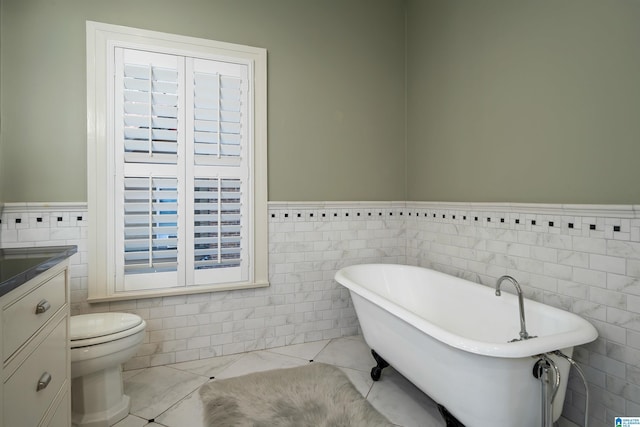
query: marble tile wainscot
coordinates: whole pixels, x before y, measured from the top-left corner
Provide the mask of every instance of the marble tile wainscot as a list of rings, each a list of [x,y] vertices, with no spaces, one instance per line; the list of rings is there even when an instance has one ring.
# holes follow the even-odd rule
[[[73,315],[73,304],[86,299],[87,291],[87,249],[88,215],[86,203],[5,203],[0,220],[0,247],[5,248],[47,246],[56,246],[77,245],[77,253],[69,258],[70,292],[72,307],[71,311]]]
[[[582,365],[589,383],[590,395],[589,426],[610,426],[615,416],[640,416],[640,206],[515,204],[453,203],[418,203],[408,202],[406,208],[407,263],[432,268],[490,286],[503,274],[510,274],[520,282],[527,297],[579,314],[590,321],[598,330],[599,338],[591,344],[576,348],[574,358]],[[563,415],[570,420],[582,426],[584,412],[584,388],[578,375],[571,373]]]
[[[58,206],[54,204],[24,205],[14,204],[3,213],[0,243],[3,247],[67,244],[76,244],[78,248],[72,275],[72,314],[103,311],[126,311],[138,314],[147,321],[147,337],[136,357],[125,365],[125,370],[160,365],[358,334],[359,326],[347,291],[332,279],[336,271],[346,265],[370,262],[404,263],[406,242],[401,212],[403,204],[383,203],[272,204],[269,211],[269,258],[270,286],[265,288],[91,304],[87,303],[87,206]],[[65,207],[70,212],[61,212]]]
[[[640,416],[640,206],[455,203],[421,202],[273,202],[269,203],[270,288],[88,305],[86,301],[86,206],[81,204],[5,204],[0,231],[0,247],[76,244],[79,252],[71,258],[72,314],[110,310],[130,311],[142,315],[150,326],[145,345],[126,368],[133,369],[356,334],[359,327],[347,293],[332,280],[336,270],[346,265],[367,262],[395,262],[426,266],[491,286],[501,274],[511,274],[521,282],[527,297],[572,311],[592,321],[601,336],[592,344],[577,348],[574,355],[586,372],[590,385],[590,426],[610,426],[613,416]],[[584,409],[583,386],[576,376],[571,376],[563,416],[581,425]]]

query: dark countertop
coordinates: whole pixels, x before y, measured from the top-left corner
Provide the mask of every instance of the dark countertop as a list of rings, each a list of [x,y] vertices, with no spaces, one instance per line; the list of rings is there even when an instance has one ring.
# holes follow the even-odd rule
[[[63,261],[77,252],[77,246],[73,245],[67,246],[56,246],[40,247],[18,248],[8,248],[0,249],[0,296],[2,296]]]

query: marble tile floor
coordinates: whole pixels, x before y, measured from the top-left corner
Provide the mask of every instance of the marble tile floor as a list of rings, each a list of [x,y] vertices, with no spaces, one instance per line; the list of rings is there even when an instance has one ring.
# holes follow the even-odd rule
[[[204,427],[202,416],[202,407],[198,393],[199,387],[211,378],[222,379],[260,371],[305,365],[311,360],[340,367],[356,387],[374,407],[398,427],[444,427],[445,423],[440,415],[435,402],[390,367],[384,369],[381,379],[376,383],[370,379],[370,370],[375,364],[368,347],[361,336],[353,336],[238,354],[123,372],[125,393],[131,397],[130,415],[113,427]],[[555,427],[578,427],[561,417]]]
[[[434,402],[390,367],[384,370],[379,382],[372,382],[369,372],[375,363],[365,342],[360,336],[354,336],[231,355],[123,372],[125,393],[131,397],[130,415],[114,427],[199,427],[204,426],[201,414],[202,407],[198,393],[198,388],[212,377],[222,379],[267,370],[306,365],[310,360],[339,366],[368,401],[394,424],[403,427],[441,427],[445,425]]]

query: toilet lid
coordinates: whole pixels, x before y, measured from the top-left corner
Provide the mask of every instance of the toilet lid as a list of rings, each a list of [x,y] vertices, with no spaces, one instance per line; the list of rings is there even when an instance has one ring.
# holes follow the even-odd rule
[[[128,313],[95,313],[91,314],[77,315],[70,317],[70,341],[80,340],[115,334],[135,327],[139,325],[143,322],[142,318],[134,314]]]

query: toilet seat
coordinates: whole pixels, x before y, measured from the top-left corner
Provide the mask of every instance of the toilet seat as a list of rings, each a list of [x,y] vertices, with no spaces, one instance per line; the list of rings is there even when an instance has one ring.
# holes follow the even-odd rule
[[[128,313],[94,313],[90,314],[71,316],[70,321],[70,348],[76,348],[90,346],[104,343],[124,338],[137,333],[144,329],[146,325],[142,318],[134,314]]]

